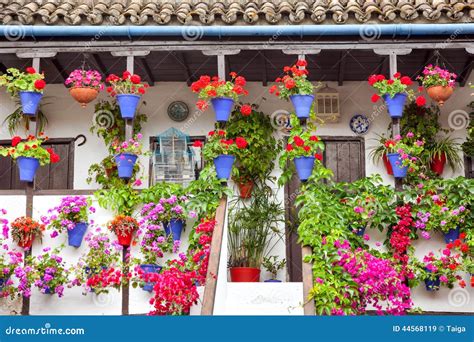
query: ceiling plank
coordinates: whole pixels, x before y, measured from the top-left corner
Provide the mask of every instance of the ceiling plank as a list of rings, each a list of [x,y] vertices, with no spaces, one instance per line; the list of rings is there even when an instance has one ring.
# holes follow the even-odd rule
[[[107,69],[104,64],[102,60],[99,55],[100,54],[94,53],[93,52],[90,56],[95,64],[96,64],[96,66],[104,76],[108,74]]]
[[[179,51],[180,52],[173,53],[173,54],[178,61],[179,61],[182,66],[183,70],[187,85],[190,86],[192,82],[192,75],[185,57],[184,53]]]
[[[144,58],[137,58],[137,60],[141,65],[144,70],[150,85],[151,86],[153,86],[155,82],[155,80],[151,69],[149,65],[146,60],[146,57],[142,57]]]
[[[469,79],[471,73],[474,65],[474,59],[472,55],[468,55],[468,59],[464,67],[463,66],[463,70],[461,73],[458,78],[458,80],[460,87],[464,87]]]
[[[263,86],[267,86],[268,82],[268,78],[267,65],[266,60],[265,51],[260,51],[260,57],[262,65],[261,67],[262,69],[261,78],[262,76],[262,84]]]
[[[55,82],[58,78],[59,75],[62,78],[63,82],[69,77],[61,64],[58,60],[57,58],[52,58],[50,59],[46,59],[51,63],[58,73],[58,76],[55,77],[52,83],[56,83]]]

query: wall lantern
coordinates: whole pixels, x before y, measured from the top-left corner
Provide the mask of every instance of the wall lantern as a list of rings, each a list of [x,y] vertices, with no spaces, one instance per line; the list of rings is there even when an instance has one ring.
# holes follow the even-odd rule
[[[325,87],[320,90],[316,93],[315,110],[318,118],[325,122],[338,122],[340,117],[339,94],[337,90],[333,88],[330,88],[326,83]]]

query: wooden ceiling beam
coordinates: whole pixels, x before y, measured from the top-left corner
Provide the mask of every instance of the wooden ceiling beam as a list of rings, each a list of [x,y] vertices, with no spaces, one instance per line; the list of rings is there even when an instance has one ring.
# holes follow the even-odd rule
[[[149,65],[146,60],[146,57],[141,57],[143,58],[137,58],[137,60],[141,65],[144,70],[150,85],[151,86],[153,86],[155,82],[155,80],[151,69]]]
[[[64,69],[64,68],[58,60],[57,58],[50,58],[52,59],[47,59],[56,70],[61,78],[62,78],[63,82],[68,78],[68,75]],[[54,78],[53,83],[57,78],[56,76],[55,79]]]
[[[173,53],[173,54],[178,61],[179,61],[183,68],[183,72],[186,80],[187,85],[190,86],[193,80],[192,74],[187,63],[184,53],[179,51],[177,51]]]
[[[261,74],[262,80],[262,84],[263,86],[267,86],[268,82],[268,78],[267,65],[266,60],[265,51],[260,51],[260,57],[262,66]]]
[[[109,75],[108,74],[107,68],[105,66],[98,53],[93,53],[89,55],[92,59],[94,63],[101,73],[105,76]]]
[[[469,54],[468,59],[461,73],[458,77],[458,80],[460,87],[464,87],[469,79],[470,76],[474,65],[474,59],[472,55],[470,55]]]
[[[338,77],[338,86],[342,86],[343,85],[344,77],[344,73],[346,62],[346,52],[344,51],[343,50],[340,54],[339,64]]]

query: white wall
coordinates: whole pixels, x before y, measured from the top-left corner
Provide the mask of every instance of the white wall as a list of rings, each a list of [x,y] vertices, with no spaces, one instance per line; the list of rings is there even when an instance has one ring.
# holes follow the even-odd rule
[[[89,185],[85,182],[89,165],[99,161],[108,154],[101,140],[89,132],[93,115],[93,103],[82,109],[69,95],[67,89],[60,85],[49,85],[46,89],[43,110],[50,121],[45,133],[50,137],[73,137],[83,133],[87,138],[87,143],[75,149],[75,166],[74,189],[92,189],[97,187],[93,184]],[[148,105],[141,110],[148,115],[148,121],[143,127],[144,141],[148,145],[148,137],[157,135],[174,126],[189,135],[206,135],[208,131],[213,129],[214,115],[210,109],[201,115],[195,109],[196,96],[191,92],[185,83],[158,83],[143,97]],[[341,118],[339,123],[323,124],[318,130],[318,135],[337,136],[354,136],[349,127],[349,120],[355,114],[363,114],[372,119],[371,128],[365,137],[366,145],[366,174],[380,173],[388,184],[393,184],[393,179],[387,175],[382,164],[373,165],[368,157],[369,149],[375,142],[371,140],[379,133],[385,132],[390,119],[384,111],[377,112],[381,103],[373,105],[370,101],[372,91],[366,82],[347,82],[341,87],[329,82],[330,87],[336,88],[340,93]],[[35,293],[32,298],[32,314],[65,313],[73,306],[76,314],[119,314],[121,297],[119,293],[112,299],[104,299],[107,304],[103,307],[90,299],[85,300],[80,293],[66,291],[65,298],[58,301],[54,298],[48,299]],[[467,290],[469,297],[467,302],[461,306],[450,305],[446,289],[434,294],[429,294],[419,289],[415,289],[415,303],[428,310],[449,311],[474,311],[474,293],[472,288]],[[262,87],[260,83],[252,83],[248,86],[250,93],[245,102],[261,103],[260,109],[269,114],[281,109],[291,110],[290,104],[282,101],[267,92],[269,87]],[[442,109],[441,121],[444,127],[448,128],[448,117],[451,112],[457,110],[466,110],[466,106],[470,101],[471,88],[458,88]],[[190,108],[190,115],[187,121],[179,123],[171,121],[166,113],[168,105],[175,100],[185,101]],[[148,311],[146,303],[147,295],[131,288],[130,313],[139,313]],[[0,119],[2,120],[14,110],[14,104],[3,91],[0,95]],[[437,238],[432,241],[415,242],[421,246],[416,254],[420,256],[429,250],[437,250],[443,246],[441,240]],[[45,211],[53,201],[58,201],[60,198],[35,200],[35,215]],[[77,258],[79,252],[70,247],[65,253],[67,260],[71,262]],[[98,221],[106,222],[111,215],[100,210],[96,215]],[[8,210],[12,205],[10,197],[0,197],[0,202]],[[464,140],[466,133],[465,129],[455,131],[451,134]],[[0,139],[9,139],[10,136],[5,126],[1,128]],[[285,252],[284,243],[280,243],[275,251],[284,258]],[[141,158],[145,172],[148,172],[148,159]],[[460,170],[454,175],[447,169],[445,176],[463,175],[464,171]],[[279,200],[283,203],[283,189],[278,189]],[[55,243],[46,238],[44,244]],[[37,254],[40,246],[35,246],[33,250]],[[143,185],[148,184],[147,174]],[[285,279],[284,274],[280,274],[279,279]],[[17,206],[13,205],[16,218]],[[275,170],[274,174],[278,175],[279,171]],[[382,235],[376,239],[383,240]],[[184,243],[182,250],[187,249]],[[105,99],[105,93],[100,95]],[[377,233],[373,232],[375,240]],[[95,310],[90,311],[91,305]],[[262,278],[268,276],[263,273]]]

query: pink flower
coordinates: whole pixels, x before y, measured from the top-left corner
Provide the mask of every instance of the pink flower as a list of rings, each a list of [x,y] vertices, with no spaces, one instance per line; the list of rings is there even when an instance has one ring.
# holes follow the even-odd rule
[[[448,278],[444,275],[442,275],[441,277],[440,275],[440,280],[441,282],[446,283],[448,282]]]

